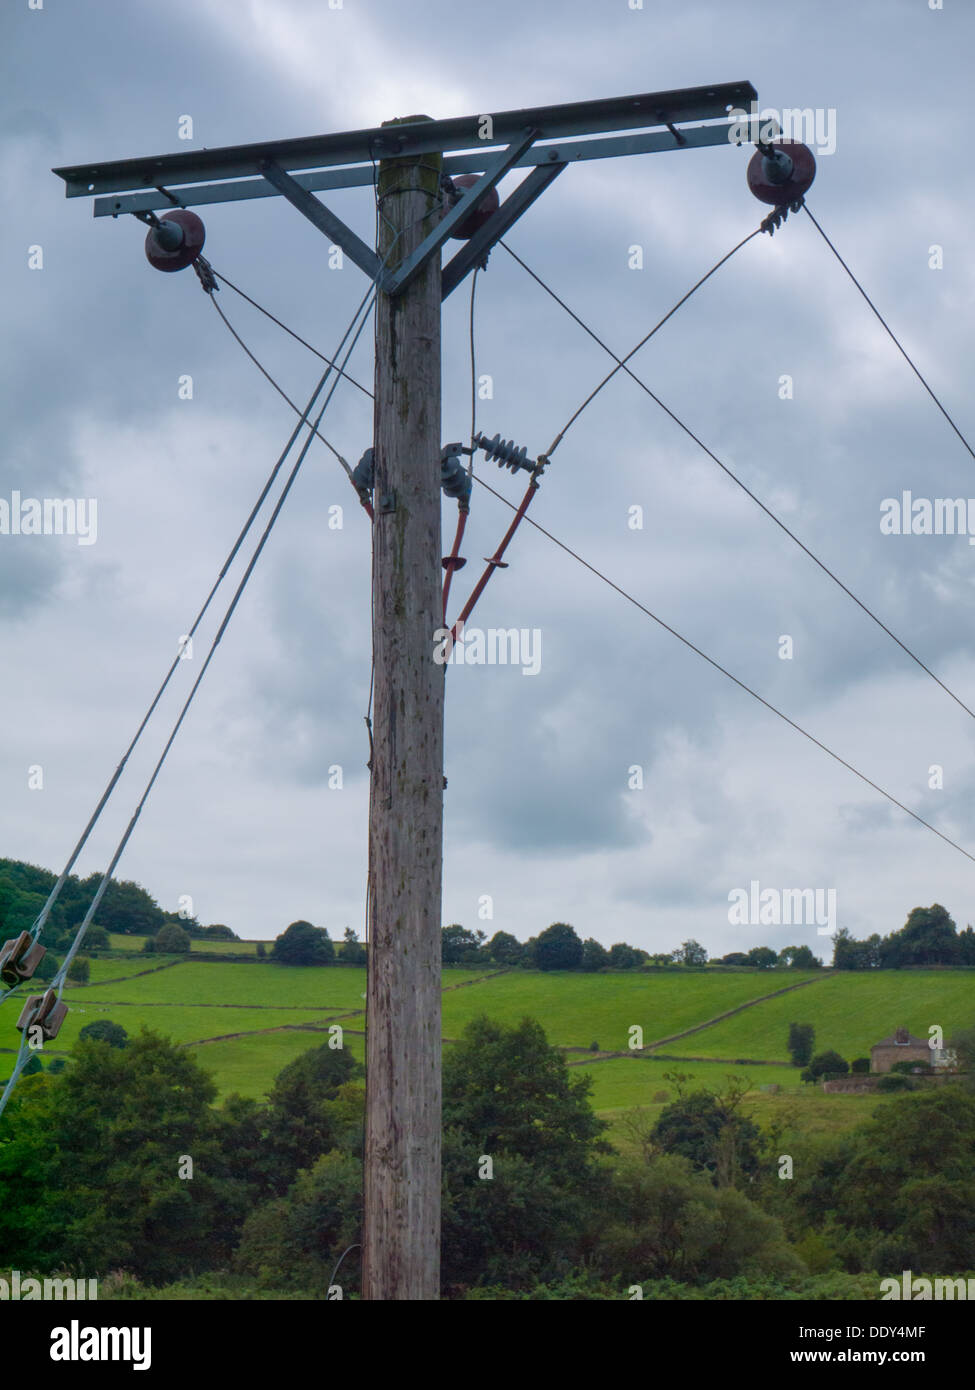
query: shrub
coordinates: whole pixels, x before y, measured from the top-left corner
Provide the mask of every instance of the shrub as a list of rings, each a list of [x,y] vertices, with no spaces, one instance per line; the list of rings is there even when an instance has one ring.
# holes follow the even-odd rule
[[[853,1060],[850,1065],[850,1069],[851,1073],[857,1075],[870,1073],[870,1059],[861,1057]]]
[[[79,1040],[87,1039],[97,1041],[107,1041],[112,1047],[124,1048],[128,1042],[128,1033],[123,1026],[108,1019],[100,1019],[86,1025],[79,1031]]]
[[[187,932],[176,923],[168,923],[159,929],[155,937],[155,948],[157,952],[168,953],[187,952],[191,951],[191,939]]]
[[[888,1093],[892,1092],[914,1090],[915,1086],[909,1077],[899,1073],[890,1072],[880,1077],[876,1089],[880,1092]]]
[[[77,956],[71,963],[68,969],[68,979],[80,983],[87,983],[90,976],[90,962],[87,956]]]

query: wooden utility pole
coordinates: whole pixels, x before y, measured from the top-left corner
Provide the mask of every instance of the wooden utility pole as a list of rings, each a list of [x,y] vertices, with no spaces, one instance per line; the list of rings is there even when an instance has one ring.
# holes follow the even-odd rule
[[[374,464],[373,603],[375,682],[369,828],[370,887],[363,1272],[363,1297],[372,1300],[431,1300],[439,1298],[441,1163],[441,920],[444,666],[434,661],[434,631],[441,626],[441,267],[437,254],[399,295],[378,294],[376,317]],[[441,215],[441,156],[427,153],[418,157],[382,160],[378,170],[379,254],[391,271],[425,238]]]
[[[377,128],[59,168],[68,198],[93,196],[96,218],[130,214],[152,225],[156,248],[148,258],[159,270],[186,268],[199,256],[205,228],[188,207],[281,195],[371,279],[396,272],[378,293],[375,380],[373,574],[375,700],[369,835],[370,879],[365,1206],[363,1289],[367,1299],[436,1299],[439,1295],[440,1165],[440,968],[444,666],[434,662],[434,632],[441,626],[440,457],[440,306],[571,162],[757,141],[760,117],[752,115],[753,135],[743,136],[740,116],[758,110],[757,91],[747,81],[444,119],[413,117]],[[378,157],[379,256],[315,194],[374,185]],[[529,170],[491,216],[470,233],[471,217],[506,174]],[[441,220],[440,177],[444,165],[449,176],[480,173]],[[451,236],[464,242],[440,271],[440,255]]]

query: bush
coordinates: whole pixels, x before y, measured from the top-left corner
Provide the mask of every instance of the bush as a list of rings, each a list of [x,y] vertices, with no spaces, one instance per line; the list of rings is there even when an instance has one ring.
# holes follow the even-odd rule
[[[86,1025],[79,1031],[79,1040],[106,1041],[113,1047],[124,1048],[128,1042],[128,1033],[123,1026],[108,1019],[100,1019]]]
[[[182,927],[175,923],[166,923],[155,935],[155,951],[163,953],[170,953],[189,952],[191,948],[191,940],[189,935]]]
[[[590,1045],[589,1051],[593,1053],[597,1053],[601,1050],[598,1041],[593,1041]]]
[[[885,1093],[914,1090],[915,1086],[908,1076],[898,1073],[890,1072],[880,1077],[877,1084],[877,1091]]]
[[[86,931],[85,939],[85,943],[87,947],[93,950],[108,949],[110,946],[110,939],[109,934],[106,929],[96,924],[92,924]]]
[[[258,959],[265,959],[267,955],[266,946],[263,941],[258,941],[256,944],[256,955]]]
[[[294,922],[275,940],[271,955],[272,962],[286,965],[309,966],[323,966],[333,964],[335,957],[335,949],[326,929],[316,927],[304,920]]]
[[[68,969],[67,978],[72,981],[80,983],[87,983],[90,976],[90,962],[88,957],[84,956],[77,956],[71,963]]]
[[[870,1070],[870,1058],[855,1058],[850,1065],[850,1070],[853,1075],[869,1074]]]

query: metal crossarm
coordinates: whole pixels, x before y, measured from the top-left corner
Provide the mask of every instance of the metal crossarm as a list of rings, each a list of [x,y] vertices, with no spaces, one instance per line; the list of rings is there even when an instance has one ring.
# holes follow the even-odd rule
[[[388,294],[400,294],[420,271],[430,258],[474,209],[484,194],[493,188],[535,141],[538,132],[531,128],[500,155],[492,159],[478,181],[468,189],[456,204],[394,273],[387,277],[383,287]]]
[[[476,265],[482,264],[490,250],[515,222],[566,167],[565,163],[552,163],[534,169],[495,212],[487,223],[470,237],[460,251],[444,266],[442,274],[442,299],[446,298]]]
[[[247,190],[232,184],[225,200],[270,195],[266,181],[253,176],[268,159],[287,171],[329,170],[349,176],[348,165],[368,166],[341,181],[316,184],[318,188],[372,183],[372,162],[378,158],[416,156],[427,152],[481,151],[466,168],[477,171],[494,148],[515,144],[529,127],[538,131],[540,141],[563,143],[581,137],[620,131],[656,131],[655,149],[683,148],[692,142],[692,132],[676,130],[678,124],[726,120],[730,108],[747,109],[758,96],[750,81],[729,83],[447,119],[407,123],[357,131],[56,168],[53,172],[64,180],[67,197],[96,196],[98,216],[147,209],[145,198],[153,198],[153,208],[168,205],[157,191],[160,185],[182,189],[185,202],[221,201],[218,188],[208,187],[206,199],[190,195],[193,186],[228,180],[247,180]],[[100,196],[132,193],[141,190],[141,208]],[[634,148],[604,148],[586,157],[638,152]],[[550,158],[546,148],[526,163],[542,163]],[[560,150],[556,158],[572,158]]]
[[[338,217],[272,160],[266,160],[261,167],[265,178],[307,218],[321,231],[332,239],[373,281],[380,273],[380,261],[373,251]]]

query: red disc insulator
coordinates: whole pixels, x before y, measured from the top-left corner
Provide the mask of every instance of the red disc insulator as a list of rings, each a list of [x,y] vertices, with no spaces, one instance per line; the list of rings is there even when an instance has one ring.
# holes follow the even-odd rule
[[[201,218],[191,211],[183,209],[175,209],[166,213],[162,220],[163,224],[175,224],[183,234],[178,245],[171,249],[166,249],[157,228],[150,228],[145,241],[145,252],[150,264],[158,270],[167,272],[178,271],[190,265],[201,253],[205,239],[205,229]]]
[[[491,188],[479,201],[474,209],[451,233],[452,237],[458,239],[469,239],[484,225],[499,207],[499,198],[496,188]],[[456,189],[467,190],[478,182],[480,176],[473,174],[456,176],[452,181]]]
[[[812,183],[816,172],[816,162],[812,151],[803,143],[790,141],[775,141],[774,149],[780,151],[791,159],[793,166],[791,173],[784,181],[776,183],[770,179],[766,159],[760,150],[756,150],[749,163],[747,170],[747,179],[750,190],[760,200],[774,206],[789,204],[802,198]]]

